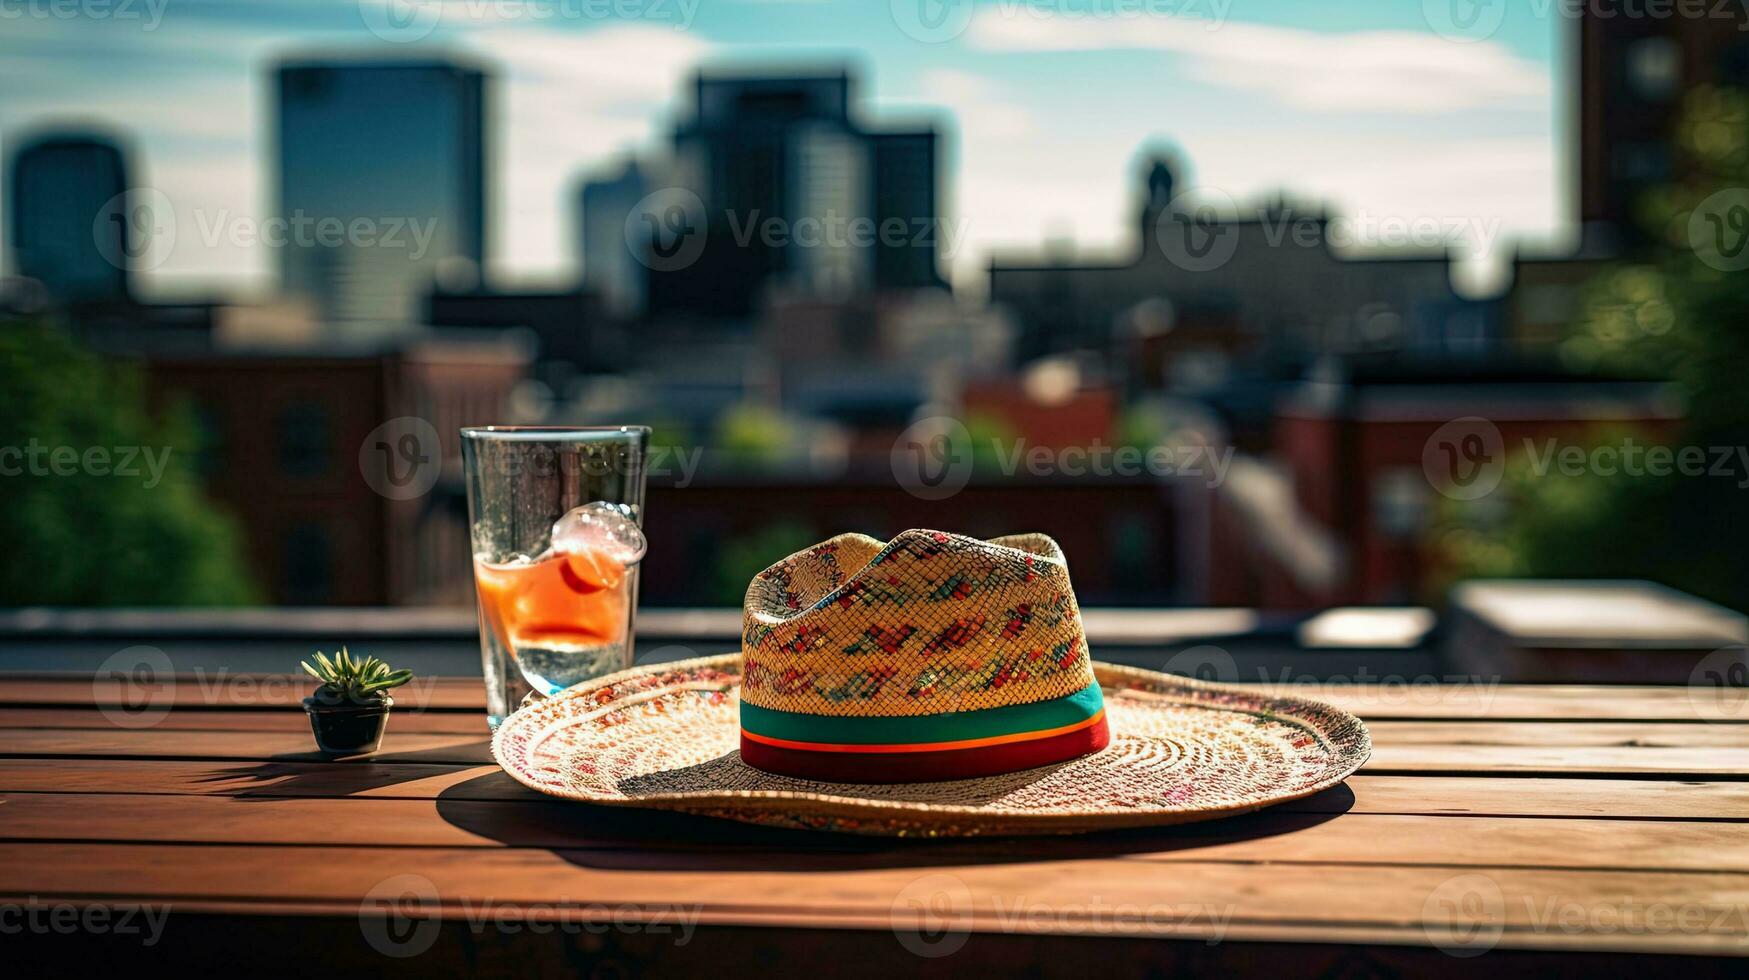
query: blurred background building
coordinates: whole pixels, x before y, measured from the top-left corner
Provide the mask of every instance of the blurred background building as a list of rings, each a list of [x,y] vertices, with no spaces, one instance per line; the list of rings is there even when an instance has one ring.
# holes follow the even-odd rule
[[[311,60],[284,63],[276,69],[277,135],[277,218],[289,223],[289,241],[278,250],[282,291],[308,303],[323,324],[345,325],[348,334],[414,322],[422,294],[436,282],[470,285],[478,281],[486,259],[486,76],[481,70],[447,62],[336,62]],[[370,224],[369,240],[340,232],[359,220]]]

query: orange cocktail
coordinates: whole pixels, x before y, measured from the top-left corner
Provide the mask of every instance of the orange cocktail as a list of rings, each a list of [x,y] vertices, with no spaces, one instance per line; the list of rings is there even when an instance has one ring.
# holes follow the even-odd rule
[[[619,658],[624,650],[630,609],[628,569],[620,560],[602,550],[587,549],[504,563],[490,563],[476,557],[474,565],[478,599],[483,618],[533,686],[547,695],[614,668],[598,661]]]

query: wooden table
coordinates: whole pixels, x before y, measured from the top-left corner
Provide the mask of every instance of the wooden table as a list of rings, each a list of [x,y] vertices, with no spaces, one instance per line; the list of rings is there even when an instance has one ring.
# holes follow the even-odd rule
[[[1172,829],[1059,839],[906,842],[780,832],[676,815],[602,810],[544,799],[514,784],[490,763],[478,680],[428,680],[402,697],[380,755],[330,763],[313,756],[299,679],[185,677],[141,691],[82,678],[0,678],[0,940],[9,968],[185,967],[312,975],[319,971],[545,973],[963,974],[976,968],[1054,973],[1208,970],[1337,975],[1680,969],[1693,976],[1739,971],[1749,937],[1749,713],[1742,701],[1704,712],[1685,688],[1293,686],[1347,706],[1369,722],[1377,747],[1370,763],[1343,788],[1246,818]]]

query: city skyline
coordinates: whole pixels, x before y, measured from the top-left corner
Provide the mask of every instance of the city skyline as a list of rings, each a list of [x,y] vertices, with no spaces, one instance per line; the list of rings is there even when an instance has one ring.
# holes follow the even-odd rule
[[[245,13],[202,2],[172,5],[154,29],[118,21],[12,20],[0,46],[13,99],[0,109],[0,137],[10,147],[46,122],[96,123],[122,135],[141,166],[135,182],[163,190],[190,227],[163,265],[141,276],[148,294],[212,287],[264,293],[273,289],[274,255],[203,235],[189,215],[259,218],[271,214],[270,68],[275,59],[311,53],[358,57],[451,55],[483,65],[495,80],[496,131],[489,133],[488,272],[511,282],[574,278],[578,261],[572,202],[583,180],[660,144],[684,111],[687,82],[697,69],[850,63],[867,80],[867,111],[881,120],[943,119],[942,211],[966,229],[959,249],[942,260],[960,287],[978,287],[990,256],[1040,251],[1047,239],[1070,239],[1083,255],[1121,250],[1132,242],[1134,169],[1146,151],[1174,147],[1192,166],[1191,185],[1212,184],[1244,201],[1279,190],[1322,201],[1361,224],[1390,217],[1431,219],[1497,242],[1559,235],[1571,229],[1570,179],[1557,38],[1567,21],[1511,18],[1489,39],[1466,45],[1441,38],[1415,10],[1345,12],[1312,28],[1308,15],[1276,2],[1229,3],[1175,18],[1048,17],[1027,4],[981,4],[960,34],[933,45],[910,37],[887,4],[699,3],[683,31],[652,16],[634,21],[481,17],[493,4],[443,5],[443,19],[416,44],[396,44],[372,33],[366,4],[259,4]],[[121,92],[89,71],[99,59],[138,76]],[[1086,85],[1042,84],[1040,65],[1060,68]]]

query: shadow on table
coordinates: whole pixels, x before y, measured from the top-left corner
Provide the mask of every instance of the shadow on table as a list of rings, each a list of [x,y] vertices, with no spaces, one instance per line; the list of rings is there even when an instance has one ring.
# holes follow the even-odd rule
[[[366,756],[331,758],[315,752],[277,754],[266,760],[216,768],[202,782],[237,784],[239,800],[285,796],[348,796],[411,782],[454,775],[491,763],[488,739],[482,739],[475,743],[409,752],[384,752]],[[532,795],[498,772],[502,779],[493,798],[518,798]],[[251,797],[251,787],[260,791]]]
[[[1355,797],[1344,785],[1281,808],[1233,818],[1165,827],[1128,829],[1070,836],[1000,837],[920,840],[772,828],[662,810],[594,806],[539,797],[515,801],[495,799],[505,774],[494,773],[459,783],[437,797],[438,812],[450,825],[509,846],[545,848],[574,865],[605,869],[693,871],[821,871],[1076,859],[1191,850],[1291,833],[1318,825],[1352,809]]]

